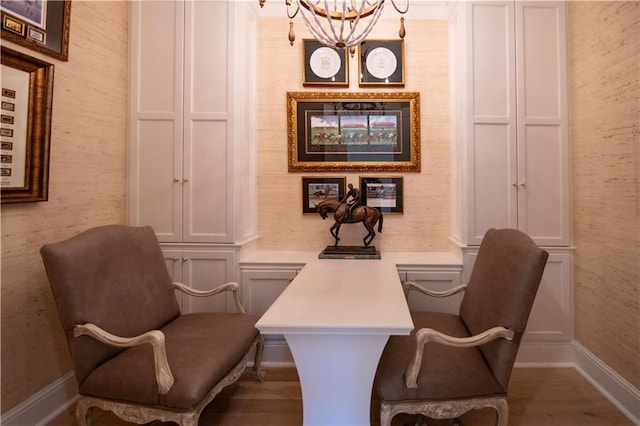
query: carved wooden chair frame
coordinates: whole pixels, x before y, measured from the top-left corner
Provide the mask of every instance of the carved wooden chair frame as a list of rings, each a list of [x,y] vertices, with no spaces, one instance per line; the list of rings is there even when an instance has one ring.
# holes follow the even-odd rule
[[[200,415],[205,406],[211,402],[225,387],[237,381],[246,368],[249,354],[255,347],[255,355],[253,369],[261,383],[264,379],[264,373],[261,368],[261,361],[264,344],[264,337],[259,335],[253,342],[249,350],[238,364],[210,390],[194,408],[188,411],[180,410],[161,409],[156,407],[147,407],[139,404],[118,402],[110,400],[80,395],[76,409],[76,416],[79,426],[92,425],[91,408],[95,407],[112,412],[124,420],[140,424],[147,423],[157,420],[165,422],[171,421],[183,426],[197,426]],[[74,336],[88,335],[105,344],[117,347],[124,348],[145,344],[151,344],[153,348],[156,380],[160,394],[165,395],[169,392],[174,382],[174,378],[167,360],[164,334],[159,330],[153,330],[134,337],[128,338],[113,335],[93,324],[88,323],[74,326]],[[208,297],[227,291],[232,292],[237,313],[246,313],[238,294],[238,283],[230,282],[209,290],[199,290],[193,289],[181,283],[173,282],[174,288],[188,295],[198,297]]]

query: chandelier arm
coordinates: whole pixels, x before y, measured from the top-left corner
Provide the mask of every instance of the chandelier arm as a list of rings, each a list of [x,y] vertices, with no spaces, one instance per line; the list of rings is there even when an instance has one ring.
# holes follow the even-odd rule
[[[349,48],[358,44],[367,37],[379,19],[384,5],[384,0],[376,0],[377,6],[370,6],[368,0],[361,0],[359,5],[350,0],[352,8],[347,6],[348,0],[342,0],[342,12],[338,11],[338,0],[333,0],[334,8],[330,9],[329,4],[330,0],[295,0],[297,8],[293,15],[287,12],[291,20],[299,11],[302,16],[305,24],[314,37],[324,44],[336,48]],[[362,31],[358,32],[358,26],[365,10],[369,19]],[[350,28],[345,38],[345,24],[349,20]],[[340,20],[339,34],[337,24],[334,27],[333,20]],[[325,26],[318,15],[328,18]],[[401,13],[394,0],[391,0],[396,10]],[[291,0],[285,1],[290,6]],[[308,13],[312,15],[313,20],[309,17]],[[409,0],[406,1],[408,10]],[[324,9],[319,5],[323,4]]]
[[[300,9],[301,11],[301,15],[307,27],[314,37],[320,41],[324,44],[328,46],[335,46],[335,42],[333,42],[325,30],[319,23],[315,17],[317,24],[317,28],[312,25],[304,9]]]
[[[342,40],[343,35],[345,18],[346,8],[346,1],[343,1],[342,6],[343,4],[342,10],[340,30],[340,36],[338,36],[332,22],[332,19],[329,13],[327,13],[327,19],[328,25],[333,35],[335,42],[334,44],[337,45],[338,42]],[[328,0],[324,0],[325,10],[329,10],[328,4]],[[337,1],[334,1],[334,9],[337,9]]]
[[[314,37],[322,42],[327,45],[331,45],[335,46],[335,42],[332,41],[329,35],[324,28],[320,22],[316,14],[311,10],[308,11],[312,16],[316,25],[317,26],[313,26],[304,8],[299,10],[301,10],[301,14],[305,23],[307,27],[314,36]]]
[[[293,20],[300,10],[300,6],[299,2],[296,2],[297,7],[294,13],[292,14],[290,14],[289,10],[291,6],[291,2],[289,1],[286,2],[287,15],[289,19]]]
[[[346,39],[345,38],[347,44],[351,45],[351,41],[354,33],[355,33],[358,24],[361,18],[364,8],[366,1],[362,0],[356,18],[353,23],[351,27],[351,30],[349,34]],[[385,3],[383,2],[382,2],[380,8]],[[346,4],[346,0],[345,3],[343,4]]]
[[[396,0],[391,0],[391,2],[394,7],[398,13],[403,14],[407,13],[409,6],[409,0],[406,0],[406,5],[404,10],[400,10],[396,4]]]
[[[357,45],[368,36],[374,26],[380,17],[382,6],[381,6],[372,17],[364,31],[360,35],[356,36],[353,40],[351,40],[347,47],[349,47]]]

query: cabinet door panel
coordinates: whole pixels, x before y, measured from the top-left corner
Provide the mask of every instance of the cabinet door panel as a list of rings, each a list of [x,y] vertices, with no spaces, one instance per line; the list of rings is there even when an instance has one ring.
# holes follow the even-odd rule
[[[558,119],[564,115],[562,111],[561,90],[563,86],[562,77],[562,58],[564,54],[564,36],[562,32],[564,17],[562,8],[552,2],[521,2],[516,7],[517,14],[516,21],[518,40],[518,71],[519,92],[524,94],[519,100],[519,116],[533,118],[551,118]]]
[[[190,64],[185,87],[186,100],[187,104],[186,110],[192,113],[229,113],[228,87],[229,77],[229,58],[231,57],[227,41],[229,37],[229,5],[227,1],[189,1],[184,3],[186,8],[186,62]]]
[[[195,289],[202,290],[206,290],[211,289],[234,279],[234,260],[233,253],[209,251],[183,251],[183,275],[185,278],[185,283]],[[192,313],[199,312],[234,312],[235,308],[232,297],[229,292],[208,297],[197,297],[187,296],[183,298],[183,304],[186,312]]]
[[[229,213],[231,206],[228,188],[228,180],[230,175],[228,167],[227,123],[223,121],[203,120],[193,120],[185,134],[185,171],[188,175],[188,181],[184,186],[184,242],[226,242],[230,239],[228,230],[232,228],[231,223],[231,217]]]
[[[250,270],[246,270],[242,272],[242,296],[243,304],[248,313],[255,315],[263,315],[267,310],[286,288],[295,277],[298,271],[292,270],[262,271]]]
[[[570,195],[565,190],[568,186],[567,179],[565,147],[562,138],[562,127],[553,125],[533,125],[526,126],[523,136],[519,142],[520,158],[518,200],[518,228],[525,232],[541,246],[567,245],[569,232],[568,201]]]
[[[511,184],[516,182],[516,174],[515,161],[516,157],[515,142],[512,137],[512,126],[505,124],[476,124],[474,128],[474,137],[472,190],[470,204],[474,208],[470,214],[473,219],[470,238],[472,243],[479,244],[487,230],[491,228],[517,228],[517,189]]]
[[[569,161],[566,80],[566,60],[565,7],[562,2],[520,2],[516,4],[518,99],[517,135],[518,145],[518,182],[519,186],[518,203],[518,227],[529,234],[538,244],[548,246],[565,246],[570,244],[569,187]]]
[[[133,225],[152,225],[160,242],[179,242],[182,237],[181,219],[182,199],[182,124],[183,111],[182,102],[183,66],[174,66],[183,62],[184,31],[184,10],[182,2],[131,2],[130,46],[131,50],[130,86],[129,211],[129,223]]]
[[[572,337],[572,306],[572,288],[571,284],[572,268],[572,255],[566,254],[550,253],[531,313],[524,338],[528,340],[545,341],[569,341]]]
[[[176,123],[172,120],[139,120],[137,132],[137,148],[132,159],[136,165],[131,167],[130,180],[133,194],[130,198],[131,224],[136,225],[149,225],[153,227],[160,242],[173,242],[180,241],[181,235],[181,203],[182,183],[179,178],[181,174],[179,145],[175,141],[175,127]]]
[[[472,108],[471,115],[476,118],[481,117],[508,117],[512,115],[512,94],[515,83],[513,79],[513,20],[509,18],[513,15],[513,5],[508,3],[500,4],[477,4],[469,4],[471,11],[471,28],[469,32],[470,40],[474,47],[471,52],[471,72],[468,77],[472,92]]]

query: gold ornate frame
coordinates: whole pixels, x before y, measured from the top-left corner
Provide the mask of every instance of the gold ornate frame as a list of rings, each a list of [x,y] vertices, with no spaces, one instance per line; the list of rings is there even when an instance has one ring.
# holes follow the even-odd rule
[[[24,181],[17,185],[1,186],[1,204],[27,202],[46,201],[48,196],[49,154],[50,139],[54,65],[2,46],[1,51],[1,64],[25,74],[28,81],[28,93],[13,88],[3,77],[2,86],[3,91],[2,126],[3,130],[2,147],[2,176],[11,175],[14,167],[24,173]],[[14,119],[16,124],[20,122],[26,123],[26,133],[19,136],[14,124]],[[18,109],[13,109],[12,104],[29,105],[21,117],[16,116]],[[12,156],[13,152],[24,152],[24,162],[18,161]]]
[[[364,171],[369,172],[421,172],[420,141],[420,96],[418,92],[376,93],[363,92],[353,93],[287,92],[287,105],[288,171],[294,172]],[[343,121],[351,120],[362,121],[357,130],[363,134],[354,142]],[[320,126],[312,124],[326,118],[333,124],[318,131]]]

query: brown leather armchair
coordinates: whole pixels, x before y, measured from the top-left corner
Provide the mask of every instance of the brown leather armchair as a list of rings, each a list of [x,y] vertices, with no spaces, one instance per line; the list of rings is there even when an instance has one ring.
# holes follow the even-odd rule
[[[411,312],[415,328],[410,336],[391,336],[384,350],[376,375],[376,386],[381,405],[381,426],[389,426],[394,415],[400,413],[417,414],[436,419],[455,418],[474,408],[494,407],[498,413],[497,425],[504,426],[508,424],[507,390],[514,363],[549,253],[539,248],[525,233],[511,229],[491,230],[485,234],[468,284],[445,292],[431,292],[411,282],[405,283],[406,290],[417,290],[435,297],[443,297],[464,291],[459,313]]]
[[[67,240],[43,246],[41,252],[71,354],[80,395],[75,412],[80,426],[91,422],[91,407],[97,407],[111,411],[124,420],[137,423],[147,423],[155,420],[172,421],[182,425],[197,425],[201,411],[224,387],[236,381],[245,369],[250,351],[255,348],[254,368],[260,380],[264,378],[260,366],[263,340],[255,326],[258,317],[245,314],[238,296],[238,284],[227,283],[210,291],[195,291],[179,283],[172,283],[159,245],[153,230],[149,227],[132,227],[120,225],[110,225],[87,230]],[[227,291],[232,292],[238,313],[198,313],[181,315],[173,289],[180,290],[194,296],[207,296]]]

